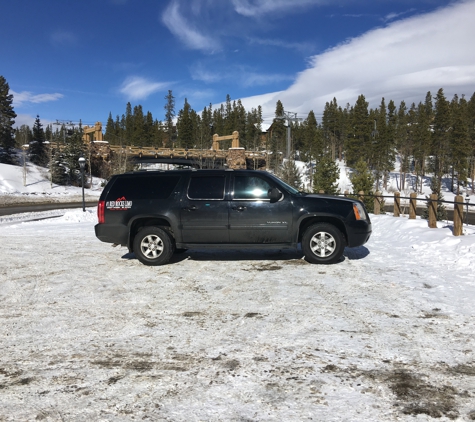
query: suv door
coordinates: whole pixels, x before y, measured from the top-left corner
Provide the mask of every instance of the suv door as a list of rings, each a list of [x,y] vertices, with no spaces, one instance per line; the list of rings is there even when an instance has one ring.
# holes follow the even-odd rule
[[[292,243],[292,204],[288,195],[284,194],[278,202],[271,202],[268,196],[268,191],[276,186],[269,180],[256,174],[248,175],[244,174],[234,174],[232,178],[232,198],[229,211],[230,243],[261,243],[265,244],[278,243]]]
[[[228,229],[229,225],[228,216],[228,201],[225,201],[225,188],[226,178],[224,173],[219,174],[203,174],[191,175],[186,194],[181,201],[181,208],[180,213],[182,228],[182,239],[184,243],[229,243]]]

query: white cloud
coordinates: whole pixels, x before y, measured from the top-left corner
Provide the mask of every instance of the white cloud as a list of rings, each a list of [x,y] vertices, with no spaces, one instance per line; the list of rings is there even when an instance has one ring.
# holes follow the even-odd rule
[[[293,80],[293,76],[282,74],[265,74],[254,72],[248,72],[244,71],[240,72],[239,76],[241,79],[241,83],[244,87],[263,86],[280,82],[285,81]]]
[[[198,63],[191,67],[190,70],[192,79],[200,81],[207,83],[213,83],[218,82],[224,79],[228,73],[221,72],[211,71],[205,68],[203,64]]]
[[[168,29],[190,49],[199,50],[207,52],[215,52],[221,48],[219,42],[217,42],[215,38],[207,35],[201,31],[191,23],[187,21],[180,11],[180,2],[173,0],[165,10],[162,16],[162,21]]]
[[[17,114],[17,116],[15,120],[14,128],[19,128],[23,125],[26,125],[32,128],[36,119],[36,113],[33,117],[33,115],[25,114]],[[52,125],[56,123],[58,121],[56,120],[42,119],[40,115],[41,124],[45,127],[48,125]]]
[[[288,42],[283,40],[275,39],[271,39],[257,38],[253,37],[248,39],[249,44],[255,44],[265,46],[277,47],[286,49],[291,50],[297,50],[303,52],[308,52],[312,51],[315,47],[313,44],[306,42]]]
[[[293,76],[278,73],[272,74],[258,73],[246,66],[234,66],[224,71],[211,71],[205,68],[203,64],[199,63],[190,68],[192,79],[201,81],[207,83],[215,83],[224,81],[228,81],[234,83],[239,83],[242,87],[262,86],[269,85],[278,82],[293,80]]]
[[[13,96],[13,101],[14,107],[20,107],[28,103],[42,103],[47,102],[56,101],[63,98],[63,94],[58,93],[48,94],[32,94],[31,92],[27,91],[20,92],[18,93],[12,90],[10,92]]]
[[[222,52],[227,38],[245,37],[256,29],[255,22],[250,20],[263,16],[269,19],[271,15],[282,13],[299,12],[305,7],[327,3],[330,0],[225,0],[171,0],[162,15],[161,20],[171,33],[190,49],[202,51],[208,53]],[[309,46],[304,43],[287,43],[275,40],[261,40],[261,44],[277,46],[283,48],[290,48],[302,50],[309,52]],[[257,37],[254,42],[259,43]]]
[[[59,30],[51,34],[50,38],[51,42],[54,46],[69,46],[74,45],[77,43],[77,39],[76,35],[69,31],[67,31]]]
[[[126,79],[123,83],[120,89],[120,92],[125,95],[128,99],[133,100],[137,100],[146,99],[150,95],[156,92],[164,89],[171,84],[167,82],[154,82],[141,77],[133,76]]]
[[[475,89],[475,50],[472,45],[475,38],[475,26],[472,21],[475,14],[475,0],[469,0],[456,3],[425,15],[421,15],[392,23],[386,27],[373,30],[321,54],[311,58],[309,68],[298,75],[294,84],[282,92],[249,99],[252,104],[260,103],[267,112],[274,112],[276,100],[281,100],[286,110],[307,114],[311,110],[318,112],[323,111],[324,105],[335,97],[342,107],[347,103],[354,104],[358,95],[364,94],[371,107],[377,107],[384,96],[387,102],[392,99],[398,104],[402,99],[408,104],[424,100],[426,92],[430,90],[433,95],[442,87],[447,97],[451,97],[454,93],[465,94],[470,97]],[[242,99],[243,104],[248,107],[247,99]]]
[[[391,13],[387,15],[383,18],[383,21],[392,21],[397,19],[407,14],[414,12],[417,9],[412,8],[400,13]]]
[[[232,0],[232,3],[236,12],[242,16],[251,17],[258,17],[272,13],[287,11],[294,11],[299,8],[307,6],[329,3],[328,1],[322,0],[291,0],[293,1],[285,0]]]

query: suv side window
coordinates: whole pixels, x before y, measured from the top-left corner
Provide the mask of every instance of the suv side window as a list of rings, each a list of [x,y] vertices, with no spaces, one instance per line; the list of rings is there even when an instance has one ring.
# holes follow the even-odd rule
[[[268,200],[268,192],[272,187],[268,182],[263,179],[259,177],[253,176],[234,176],[234,200]]]
[[[188,198],[191,199],[214,200],[223,200],[225,191],[225,176],[220,176],[211,175],[207,176],[191,177],[188,189]]]
[[[112,186],[108,195],[111,198],[119,198],[125,196],[129,199],[129,195],[136,200],[151,199],[167,199],[173,191],[180,179],[179,175],[175,176],[171,175],[149,175],[145,174],[138,177],[133,175],[120,177]]]

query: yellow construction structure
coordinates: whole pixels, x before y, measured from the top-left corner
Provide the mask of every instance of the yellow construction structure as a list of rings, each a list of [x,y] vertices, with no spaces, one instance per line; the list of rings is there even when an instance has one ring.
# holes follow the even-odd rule
[[[248,151],[241,147],[239,141],[239,131],[234,131],[232,135],[219,136],[218,134],[213,134],[212,149],[157,148],[155,147],[141,147],[133,146],[111,145],[107,142],[103,140],[102,126],[101,122],[96,122],[94,126],[85,126],[83,129],[84,132],[83,139],[89,150],[89,154],[97,158],[108,161],[112,153],[143,159],[156,159],[160,158],[165,159],[188,159],[201,160],[205,159],[218,160],[224,160],[229,168],[246,168],[246,160],[253,162],[255,168],[265,166],[268,157],[266,152]],[[231,148],[225,150],[221,148],[221,141],[231,140]]]
[[[103,141],[102,124],[101,122],[96,122],[94,126],[88,127],[90,126],[84,126],[83,129],[83,137],[82,139],[87,142],[102,141]]]
[[[214,134],[213,136],[213,140],[212,149],[218,151],[216,150],[220,150],[220,146],[219,142],[225,140],[232,140],[232,143],[231,148],[238,148],[240,147],[239,142],[239,133],[238,131],[234,131],[232,135],[220,136],[218,134]]]

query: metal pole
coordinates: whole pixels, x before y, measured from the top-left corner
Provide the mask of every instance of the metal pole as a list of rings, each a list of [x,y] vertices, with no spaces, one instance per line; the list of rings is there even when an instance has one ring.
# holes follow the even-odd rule
[[[85,212],[85,200],[84,183],[84,167],[81,172],[82,174],[82,196],[83,208],[83,212]]]
[[[85,202],[84,183],[84,176],[85,170],[86,160],[84,157],[80,157],[78,161],[79,161],[80,170],[81,170],[82,189],[82,196],[83,208],[83,212],[85,212]]]
[[[287,148],[286,155],[288,160],[292,159],[291,158],[290,156],[291,154],[291,134],[290,119],[288,119],[287,136]]]

